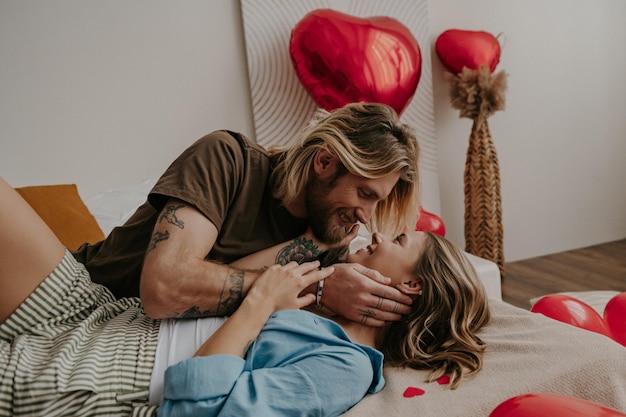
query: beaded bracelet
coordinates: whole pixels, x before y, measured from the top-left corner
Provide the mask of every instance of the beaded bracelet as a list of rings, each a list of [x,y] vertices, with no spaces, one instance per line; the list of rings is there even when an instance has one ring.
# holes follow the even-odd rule
[[[317,285],[316,300],[316,305],[319,307],[317,308],[322,308],[321,300],[323,292],[324,283],[324,279],[322,279],[318,281]]]

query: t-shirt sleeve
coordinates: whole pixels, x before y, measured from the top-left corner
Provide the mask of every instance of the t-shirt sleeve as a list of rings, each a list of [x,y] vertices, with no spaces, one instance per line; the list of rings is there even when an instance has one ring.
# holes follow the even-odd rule
[[[168,368],[165,375],[164,399],[159,409],[159,415],[168,416],[196,415],[215,416],[221,413],[225,415],[270,415],[274,416],[313,415],[336,416],[346,411],[363,398],[370,388],[374,375],[372,364],[368,355],[357,349],[330,346],[326,351],[308,355],[283,366],[246,370],[244,360],[231,355],[215,355],[188,359]]]
[[[241,186],[242,179],[245,172],[244,151],[240,142],[229,131],[215,131],[198,140],[183,152],[168,168],[158,181],[149,194],[148,201],[157,211],[161,211],[169,198],[175,198],[183,201],[195,207],[213,223],[216,227],[220,229],[232,202]]]

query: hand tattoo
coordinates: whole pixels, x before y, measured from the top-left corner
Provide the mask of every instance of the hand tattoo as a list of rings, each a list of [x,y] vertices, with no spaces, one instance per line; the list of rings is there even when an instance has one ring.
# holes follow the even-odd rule
[[[361,323],[364,324],[366,324],[365,323],[369,317],[375,318],[376,316],[375,312],[373,310],[369,309],[365,310],[359,310],[359,313],[361,313],[362,317]]]

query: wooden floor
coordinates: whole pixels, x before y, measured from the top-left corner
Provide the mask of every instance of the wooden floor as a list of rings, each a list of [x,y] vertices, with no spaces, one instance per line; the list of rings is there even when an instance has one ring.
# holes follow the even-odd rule
[[[573,291],[608,290],[626,291],[626,239],[616,241],[585,248],[513,262],[506,263],[504,269],[505,273],[502,279],[502,290],[503,300],[519,307],[526,309],[530,308],[529,299],[554,292]]]

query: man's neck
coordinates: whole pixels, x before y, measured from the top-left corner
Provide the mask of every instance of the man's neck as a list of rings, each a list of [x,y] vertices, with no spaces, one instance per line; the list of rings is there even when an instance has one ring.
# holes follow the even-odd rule
[[[305,219],[308,217],[306,208],[304,204],[304,199],[299,196],[299,197],[290,203],[284,205],[288,212],[294,217],[300,219]]]

